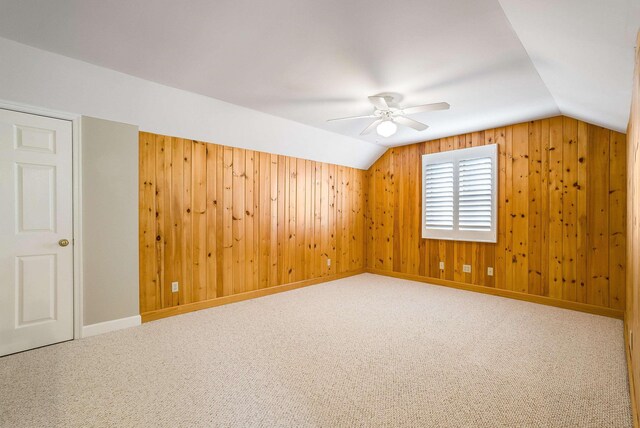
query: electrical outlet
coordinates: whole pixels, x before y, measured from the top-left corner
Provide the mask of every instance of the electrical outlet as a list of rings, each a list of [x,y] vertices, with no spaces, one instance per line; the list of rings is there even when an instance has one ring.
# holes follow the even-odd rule
[[[471,265],[463,265],[463,272],[466,273],[471,273]]]
[[[445,270],[445,265],[443,261],[440,261],[439,264],[439,269],[443,271]]]
[[[327,261],[327,266],[330,267],[331,265],[331,259],[328,258]]]
[[[494,275],[494,271],[493,267],[488,267],[487,270],[487,274],[488,276],[492,276]]]
[[[178,292],[179,288],[179,283],[177,282],[172,282],[171,287],[172,285],[172,292]]]

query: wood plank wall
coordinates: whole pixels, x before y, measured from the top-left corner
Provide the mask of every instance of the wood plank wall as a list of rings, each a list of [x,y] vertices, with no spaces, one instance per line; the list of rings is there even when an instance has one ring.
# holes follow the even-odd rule
[[[625,307],[626,135],[566,117],[555,117],[520,124],[390,149],[369,170],[365,220],[367,229],[366,259],[368,268],[378,272],[395,272],[501,289],[559,300],[593,305],[622,311]],[[493,143],[499,144],[499,175],[498,244],[493,244],[421,239],[421,155],[425,154]],[[471,264],[472,273],[463,273],[462,264]],[[494,267],[494,276],[487,276],[487,267]],[[444,272],[439,269],[439,261],[445,261]]]
[[[139,141],[139,176],[140,308],[142,316],[149,312],[196,302],[202,302],[290,283],[360,270],[364,265],[364,182],[367,172],[346,167],[142,132]],[[175,281],[179,282],[179,292],[173,293],[170,284]]]
[[[640,406],[640,348],[637,344],[640,332],[640,213],[640,31],[639,33],[636,54],[632,103],[628,129],[627,164],[628,177],[627,184],[627,252],[627,303],[625,316],[627,352],[629,357],[631,395],[634,406],[634,419],[635,426],[639,426],[637,410]]]

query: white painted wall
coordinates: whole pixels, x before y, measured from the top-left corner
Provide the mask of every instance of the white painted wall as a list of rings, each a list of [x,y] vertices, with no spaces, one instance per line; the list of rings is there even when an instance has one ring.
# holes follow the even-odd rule
[[[139,315],[138,207],[138,130],[136,126],[82,116],[81,123],[82,190],[82,222],[83,326],[100,324],[109,321],[126,319]]]
[[[140,130],[273,153],[366,169],[386,150],[381,146],[312,127],[207,97],[151,82],[118,72],[0,38],[0,57],[3,61],[0,70],[0,100],[18,103],[138,125]]]

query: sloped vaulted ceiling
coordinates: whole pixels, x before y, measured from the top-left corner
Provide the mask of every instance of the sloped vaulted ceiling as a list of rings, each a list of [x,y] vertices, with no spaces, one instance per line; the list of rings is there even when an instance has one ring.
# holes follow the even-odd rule
[[[0,0],[0,37],[172,87],[224,101],[322,130],[328,153],[321,159],[310,151],[310,158],[365,168],[383,151],[380,146],[407,144],[561,113],[618,130],[624,130],[628,119],[635,34],[640,26],[640,0],[409,0],[393,2],[382,0],[277,0],[266,2],[247,0],[197,0],[186,2],[135,0],[124,2],[97,0]],[[425,132],[403,129],[388,140],[375,135],[359,136],[360,131],[369,123],[367,119],[326,123],[326,119],[371,113],[371,106],[365,97],[382,92],[401,93],[403,106],[442,101],[450,102],[451,110],[417,114],[414,118],[431,125]],[[269,141],[275,153],[299,155],[290,142]]]
[[[640,0],[499,0],[533,64],[562,114],[619,131],[626,132],[631,100],[634,49],[637,32],[640,28]]]

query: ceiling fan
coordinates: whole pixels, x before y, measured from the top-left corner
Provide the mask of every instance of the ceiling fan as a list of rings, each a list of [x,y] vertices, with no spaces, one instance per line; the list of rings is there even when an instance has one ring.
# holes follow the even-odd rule
[[[374,105],[374,112],[369,115],[355,116],[328,120],[328,122],[366,118],[375,118],[375,120],[359,134],[364,135],[371,133],[375,128],[378,135],[385,137],[389,137],[397,131],[397,124],[412,128],[418,131],[425,131],[429,126],[406,116],[408,115],[423,112],[449,109],[450,105],[445,102],[435,103],[403,108],[399,107],[395,102],[393,96],[387,95],[368,96],[369,101]]]

